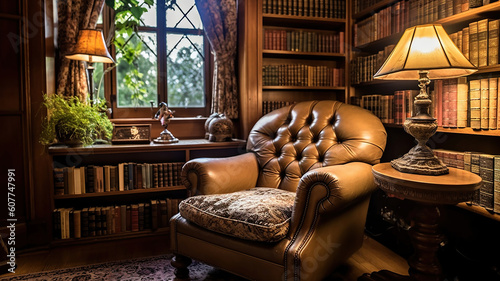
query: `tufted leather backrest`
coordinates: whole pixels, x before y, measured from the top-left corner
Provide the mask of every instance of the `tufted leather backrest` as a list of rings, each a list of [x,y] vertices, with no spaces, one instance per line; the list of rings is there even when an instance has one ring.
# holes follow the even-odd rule
[[[307,101],[288,106],[274,111],[264,116],[255,124],[248,137],[247,150],[254,152],[257,156],[260,168],[260,173],[257,186],[278,188],[287,190],[295,191],[303,174],[318,167],[343,164],[354,161],[365,162],[371,164],[378,164],[386,145],[386,132],[380,120],[370,112],[359,107],[346,104],[336,101]]]

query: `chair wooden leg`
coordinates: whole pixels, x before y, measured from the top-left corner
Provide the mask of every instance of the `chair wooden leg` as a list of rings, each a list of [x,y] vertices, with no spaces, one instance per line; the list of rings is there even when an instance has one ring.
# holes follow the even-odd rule
[[[177,278],[182,279],[188,279],[189,277],[189,270],[187,267],[191,264],[192,260],[189,258],[182,255],[180,255],[176,254],[172,259],[171,264],[175,269],[174,273]]]

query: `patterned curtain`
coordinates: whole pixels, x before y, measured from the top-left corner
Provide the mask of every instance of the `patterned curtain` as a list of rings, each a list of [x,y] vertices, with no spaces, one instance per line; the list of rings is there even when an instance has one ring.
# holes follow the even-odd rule
[[[229,118],[238,118],[238,99],[237,84],[235,68],[237,44],[237,0],[195,0],[196,6],[199,12],[204,28],[206,34],[211,46],[215,53],[214,58],[214,72],[211,113],[223,113]]]
[[[103,9],[104,0],[58,0],[58,33],[57,42],[59,51],[59,55],[57,63],[57,93],[61,95],[70,96],[78,96],[82,101],[86,100],[88,91],[85,64],[80,61],[76,61],[65,58],[66,54],[71,53],[76,42],[80,29],[95,29],[99,15]]]

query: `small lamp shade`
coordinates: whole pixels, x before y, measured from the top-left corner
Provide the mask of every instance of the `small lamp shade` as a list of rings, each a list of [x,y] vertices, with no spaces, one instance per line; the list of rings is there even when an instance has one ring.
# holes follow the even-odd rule
[[[114,62],[106,47],[102,31],[98,30],[84,29],[80,31],[79,36],[74,50],[72,54],[66,55],[66,58],[73,60],[77,60],[91,62],[114,63]]]
[[[373,77],[377,79],[400,80],[412,80],[419,79],[419,71],[423,70],[428,71],[428,79],[443,79],[459,77],[471,74],[477,70],[464,56],[449,37],[441,24],[426,24],[407,28],[396,46],[378,72]]]

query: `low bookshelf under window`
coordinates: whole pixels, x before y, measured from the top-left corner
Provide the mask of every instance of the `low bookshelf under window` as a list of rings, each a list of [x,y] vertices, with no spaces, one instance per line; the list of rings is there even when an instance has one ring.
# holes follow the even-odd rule
[[[81,147],[52,146],[48,150],[53,160],[52,195],[52,230],[53,244],[60,245],[141,237],[168,233],[168,219],[178,211],[178,203],[187,196],[187,190],[183,185],[180,177],[183,164],[191,159],[203,157],[224,157],[237,155],[245,152],[245,141],[236,139],[229,142],[211,142],[201,139],[181,140],[177,143],[161,145],[152,143],[148,144],[100,145]]]

